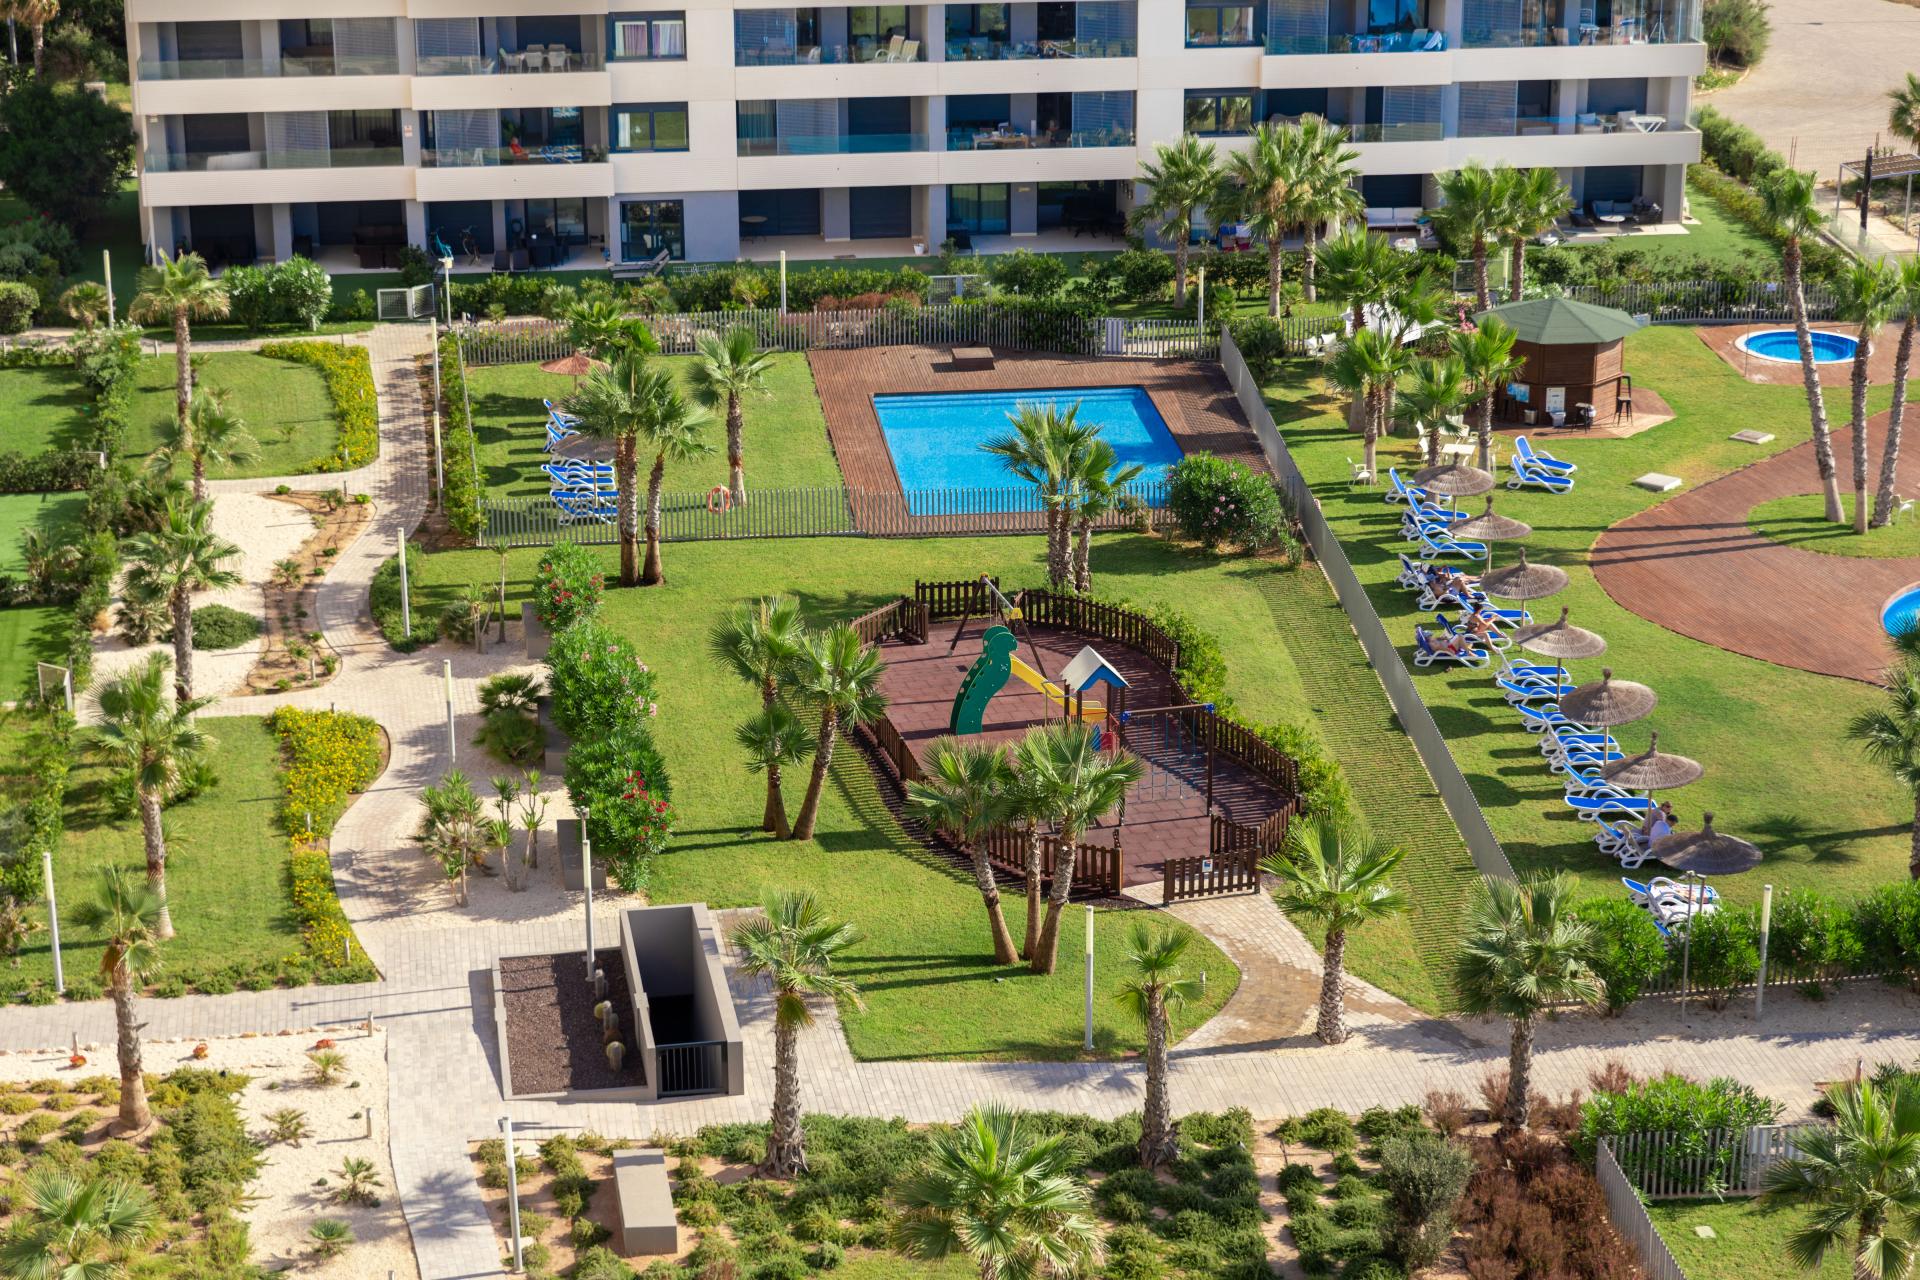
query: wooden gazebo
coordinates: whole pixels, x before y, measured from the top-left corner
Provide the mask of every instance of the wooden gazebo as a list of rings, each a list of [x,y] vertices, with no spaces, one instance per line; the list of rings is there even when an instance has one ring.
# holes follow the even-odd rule
[[[1640,326],[1629,314],[1613,309],[1554,297],[1506,304],[1475,315],[1476,324],[1496,318],[1516,330],[1515,355],[1525,360],[1523,371],[1496,397],[1496,415],[1502,422],[1529,425],[1575,425],[1610,422],[1631,402],[1631,379],[1624,369],[1623,339]],[[1581,406],[1591,406],[1590,420]]]

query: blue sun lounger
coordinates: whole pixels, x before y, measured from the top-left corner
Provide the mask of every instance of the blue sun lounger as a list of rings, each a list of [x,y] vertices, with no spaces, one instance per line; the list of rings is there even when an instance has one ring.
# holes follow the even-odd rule
[[[1550,455],[1536,452],[1525,435],[1515,437],[1515,456],[1528,466],[1564,475],[1572,475],[1577,469],[1578,465],[1560,460]]]
[[[1517,490],[1526,487],[1536,487],[1544,489],[1551,493],[1560,494],[1571,492],[1574,483],[1571,477],[1539,467],[1529,465],[1516,457],[1511,460],[1512,475],[1506,486],[1509,490]]]

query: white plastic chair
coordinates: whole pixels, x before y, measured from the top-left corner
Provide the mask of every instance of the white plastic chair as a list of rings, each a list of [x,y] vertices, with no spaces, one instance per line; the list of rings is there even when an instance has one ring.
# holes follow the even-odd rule
[[[1376,483],[1374,473],[1362,463],[1357,463],[1349,456],[1347,460],[1350,470],[1350,484],[1372,485]]]

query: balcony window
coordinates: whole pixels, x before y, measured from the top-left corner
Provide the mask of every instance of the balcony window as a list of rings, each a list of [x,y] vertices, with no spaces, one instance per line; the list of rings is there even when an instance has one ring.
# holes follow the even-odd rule
[[[616,60],[683,60],[687,57],[685,16],[683,12],[665,12],[649,14],[615,14],[610,17],[611,40],[611,57]]]
[[[853,6],[847,10],[849,39],[855,46],[874,47],[888,47],[895,36],[905,39],[909,35],[907,6],[902,5]]]
[[[624,261],[645,261],[655,258],[664,250],[672,260],[685,260],[685,225],[684,202],[679,200],[626,201],[621,208],[621,252]]]
[[[686,103],[657,103],[617,106],[613,115],[613,149],[622,152],[683,152],[689,150],[687,107]]]
[[[1186,42],[1189,47],[1232,47],[1257,44],[1256,33],[1259,29],[1255,4],[1204,4],[1190,3],[1186,10]]]
[[[1010,229],[1010,197],[1008,184],[950,184],[948,188],[948,212],[947,223],[950,230],[964,231],[974,235],[991,234],[1007,234]]]
[[[1246,132],[1253,123],[1254,94],[1252,90],[1225,90],[1188,91],[1184,105],[1184,131],[1201,136],[1237,135]]]

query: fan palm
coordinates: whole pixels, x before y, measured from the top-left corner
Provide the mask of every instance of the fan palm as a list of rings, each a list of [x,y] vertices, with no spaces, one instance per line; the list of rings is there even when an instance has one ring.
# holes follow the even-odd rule
[[[806,627],[797,600],[784,596],[766,596],[751,604],[735,605],[709,632],[709,653],[757,688],[763,707],[770,708],[777,701],[779,682],[786,677],[806,638]]]
[[[1900,271],[1887,262],[1854,262],[1839,280],[1838,296],[1840,317],[1858,324],[1858,338],[1851,367],[1850,429],[1852,436],[1852,477],[1855,503],[1853,515],[1854,532],[1863,535],[1868,527],[1868,477],[1867,402],[1869,383],[1869,366],[1878,334],[1892,316],[1898,303]]]
[[[683,464],[711,454],[714,448],[701,434],[710,420],[689,403],[670,374],[654,374],[647,381],[639,419],[640,437],[655,454],[649,475],[645,526],[645,555],[640,580],[641,585],[663,585],[665,580],[661,558],[662,498],[667,464]]]
[[[1557,171],[1549,168],[1536,168],[1523,171],[1508,171],[1504,180],[1506,209],[1501,221],[1509,241],[1510,275],[1509,299],[1516,302],[1522,298],[1527,246],[1530,240],[1550,229],[1573,208],[1571,192],[1560,180]]]
[[[1912,147],[1920,148],[1920,73],[1908,72],[1903,85],[1889,91],[1887,95],[1891,103],[1888,124],[1889,131]]]
[[[1509,1131],[1525,1130],[1529,1120],[1533,1034],[1539,1018],[1549,1006],[1574,1001],[1595,1005],[1605,998],[1605,984],[1592,968],[1599,949],[1591,924],[1574,914],[1575,881],[1564,873],[1530,876],[1518,881],[1490,877],[1480,883],[1469,911],[1466,936],[1455,961],[1455,984],[1460,1007],[1466,1013],[1507,1018],[1510,1028],[1508,1095],[1501,1124]]]
[[[5,7],[7,17],[30,27],[33,67],[36,75],[42,74],[45,48],[45,28],[59,16],[61,9],[59,0],[7,0]]]
[[[169,599],[173,626],[175,696],[182,704],[193,698],[193,645],[192,596],[197,591],[219,589],[239,584],[239,574],[226,565],[240,553],[238,547],[212,531],[212,505],[203,501],[187,504],[168,502],[159,529],[134,534],[124,541],[122,551],[129,564],[129,580]]]
[[[1873,527],[1883,527],[1891,520],[1895,504],[1895,485],[1916,333],[1920,325],[1920,258],[1909,258],[1900,265],[1895,314],[1902,320],[1900,337],[1896,349],[1893,393],[1872,520]]]
[[[1117,994],[1118,1002],[1141,1021],[1147,1032],[1145,1058],[1146,1080],[1138,1155],[1143,1166],[1150,1169],[1165,1166],[1178,1157],[1178,1141],[1169,1098],[1169,1053],[1172,1019],[1187,1002],[1204,994],[1202,979],[1182,975],[1178,965],[1193,937],[1186,930],[1151,926],[1137,917],[1129,930],[1127,949],[1129,972]]]
[[[1463,365],[1457,356],[1450,355],[1440,358],[1419,358],[1412,361],[1410,382],[1399,390],[1394,418],[1409,423],[1423,444],[1427,465],[1437,465],[1441,428],[1460,413],[1468,398],[1468,386]]]
[[[1336,351],[1326,368],[1327,380],[1354,399],[1360,418],[1366,467],[1370,470],[1376,465],[1377,441],[1388,425],[1389,397],[1401,374],[1407,369],[1410,359],[1406,349],[1393,337],[1377,329],[1364,328],[1355,332]]]
[[[1404,913],[1410,906],[1405,894],[1388,883],[1404,856],[1403,851],[1324,818],[1290,828],[1287,850],[1264,860],[1261,867],[1283,881],[1278,905],[1290,917],[1324,931],[1323,972],[1316,1035],[1324,1044],[1343,1043],[1349,1035],[1344,1019],[1344,954],[1349,932],[1365,924]]]
[[[1304,298],[1310,302],[1317,301],[1317,261],[1321,227],[1339,225],[1362,214],[1365,202],[1357,186],[1359,153],[1347,145],[1350,137],[1345,127],[1331,124],[1317,114],[1306,114],[1295,127],[1295,138],[1304,180],[1294,205],[1303,237],[1302,278]]]
[[[192,700],[170,704],[167,697],[167,662],[164,654],[156,651],[131,671],[101,686],[96,696],[100,719],[95,748],[113,765],[131,776],[142,824],[148,883],[159,900],[154,936],[163,941],[175,936],[166,901],[166,842],[162,820],[163,807],[186,773],[202,760],[208,739],[192,716],[210,700]]]
[[[1009,820],[1019,825],[1023,839],[1023,881],[1026,910],[1020,957],[1030,961],[1038,950],[1044,897],[1043,886],[1044,824],[1052,817],[1046,808],[1046,798],[1035,783],[1044,775],[1044,767],[1031,764],[1030,756],[1042,747],[1037,735],[1029,734],[1013,745],[1015,772],[1008,788]]]
[[[1139,187],[1144,193],[1127,218],[1135,232],[1151,231],[1173,245],[1175,306],[1182,309],[1186,302],[1189,251],[1194,217],[1218,201],[1224,179],[1215,146],[1191,134],[1183,134],[1175,145],[1158,144],[1153,160],[1141,161]]]
[[[1290,142],[1286,127],[1264,122],[1252,130],[1250,147],[1229,154],[1226,171],[1230,184],[1225,204],[1267,244],[1269,316],[1278,318],[1282,304],[1283,239],[1299,214],[1295,189],[1304,179],[1298,147]]]
[[[156,469],[168,469],[183,455],[191,464],[193,501],[207,502],[206,478],[209,466],[245,465],[258,459],[258,444],[242,418],[232,408],[225,389],[202,389],[193,394],[186,425],[171,420],[160,430],[160,446],[151,457]]]
[[[855,983],[834,971],[834,963],[861,938],[851,925],[831,920],[811,893],[790,891],[768,896],[762,913],[735,926],[729,937],[744,976],[766,979],[774,993],[775,1039],[775,1086],[765,1171],[773,1177],[791,1177],[806,1167],[800,1102],[798,1032],[815,1021],[806,997],[824,997],[862,1004]]]
[[[1064,1134],[1044,1135],[1038,1125],[998,1106],[974,1107],[955,1127],[934,1131],[926,1161],[894,1192],[900,1211],[894,1230],[895,1247],[912,1258],[937,1261],[961,1252],[970,1255],[982,1280],[1035,1280],[1086,1275],[1099,1258],[1099,1230],[1087,1188],[1073,1176],[1075,1149]]]
[[[1828,1093],[1834,1112],[1833,1125],[1803,1129],[1795,1139],[1796,1154],[1766,1168],[1763,1203],[1811,1205],[1811,1219],[1787,1238],[1786,1257],[1809,1272],[1819,1268],[1830,1251],[1851,1246],[1851,1271],[1856,1280],[1893,1280],[1910,1275],[1916,1254],[1912,1229],[1920,1220],[1920,1088],[1905,1080],[1884,1089],[1867,1080]]]
[[[888,699],[878,689],[885,664],[874,650],[864,645],[850,626],[838,625],[819,635],[809,637],[797,656],[795,683],[798,691],[820,708],[820,720],[809,786],[794,824],[793,838],[803,840],[812,838],[825,781],[841,727],[868,724],[883,714]]]
[[[1783,272],[1800,351],[1804,387],[1809,408],[1816,465],[1823,489],[1826,519],[1836,523],[1843,520],[1830,428],[1813,351],[1804,286],[1802,241],[1816,232],[1822,221],[1815,201],[1813,175],[1783,167],[1755,184],[1768,220],[1783,239]]]
[[[1022,404],[1009,416],[1012,432],[990,438],[980,447],[1001,458],[1007,472],[1034,487],[1045,515],[1049,583],[1057,589],[1067,586],[1071,574],[1068,502],[1073,481],[1074,456],[1097,432],[1099,427],[1078,422],[1078,403],[1062,409],[1055,403],[1040,405]]]
[[[731,496],[735,503],[746,502],[743,443],[744,418],[743,401],[750,395],[770,395],[766,380],[774,364],[774,354],[759,350],[752,330],[738,326],[722,337],[704,333],[697,341],[698,355],[688,377],[697,399],[711,411],[724,407]]]
[[[140,1025],[135,1019],[135,994],[158,966],[158,929],[163,900],[147,885],[134,879],[122,867],[102,867],[102,880],[94,900],[82,903],[74,915],[74,924],[99,935],[103,943],[100,971],[114,1005],[120,1085],[119,1128],[128,1133],[143,1132],[152,1121],[144,1082]]]
[[[575,303],[568,308],[563,316],[568,341],[575,349],[600,360],[610,360],[620,354],[643,355],[657,353],[658,345],[651,332],[642,321],[627,315],[622,305],[609,298],[596,298]]]
[[[1072,526],[1073,540],[1070,550],[1071,579],[1074,590],[1084,593],[1092,590],[1090,561],[1091,535],[1095,523],[1121,506],[1126,499],[1126,487],[1144,473],[1144,467],[1137,463],[1120,466],[1115,450],[1107,441],[1096,438],[1088,441],[1073,459],[1068,515]]]
[[[1060,923],[1073,883],[1079,841],[1087,830],[1123,804],[1127,793],[1144,775],[1138,758],[1124,751],[1107,753],[1098,745],[1093,728],[1079,721],[1052,722],[1031,731],[1019,752],[1022,771],[1038,807],[1050,817],[1056,827],[1058,846],[1040,939],[1029,958],[1033,973],[1051,974],[1056,966]]]
[[[995,964],[1012,964],[1017,957],[1004,915],[994,872],[985,847],[987,837],[1014,817],[1013,770],[1006,746],[963,742],[953,738],[941,738],[929,746],[922,778],[907,784],[907,810],[933,830],[947,833],[969,857],[988,918]]]
[[[769,704],[735,729],[736,740],[747,754],[749,771],[766,775],[766,791],[762,827],[784,841],[791,833],[787,818],[782,787],[783,770],[807,759],[815,749],[814,737],[788,708],[777,701]]]
[[[620,585],[633,586],[639,583],[638,519],[635,499],[637,478],[637,444],[645,397],[662,377],[647,367],[644,354],[623,351],[614,358],[609,368],[593,370],[561,403],[583,436],[613,442],[617,535],[621,550]]]
[[[137,1185],[105,1176],[85,1176],[76,1171],[41,1165],[27,1176],[15,1225],[0,1248],[0,1272],[10,1280],[112,1280],[126,1271],[115,1259],[147,1241],[161,1222],[147,1192]]]
[[[1477,310],[1485,311],[1491,304],[1488,279],[1488,245],[1506,234],[1507,198],[1505,177],[1477,162],[1439,175],[1438,182],[1442,205],[1428,212],[1435,231],[1448,245],[1468,250],[1473,258]]]
[[[1363,225],[1350,225],[1328,239],[1318,255],[1318,272],[1329,298],[1348,307],[1353,331],[1365,328],[1368,307],[1381,307],[1404,283],[1412,257],[1393,248],[1386,237],[1369,234]]]
[[[1493,403],[1498,390],[1517,375],[1524,366],[1524,358],[1515,354],[1516,331],[1496,317],[1487,317],[1472,330],[1450,334],[1451,352],[1461,363],[1470,392],[1475,402],[1475,424],[1477,443],[1477,465],[1483,469],[1491,469]]]
[[[1909,877],[1920,880],[1920,628],[1895,636],[1893,645],[1902,659],[1887,670],[1883,677],[1885,687],[1878,705],[1855,715],[1848,724],[1845,736],[1860,744],[1868,759],[1888,773],[1915,802],[1915,816],[1910,837]]]
[[[83,281],[67,288],[59,297],[58,309],[84,331],[90,331],[111,318],[108,313],[109,296],[103,285],[90,281]]]
[[[185,428],[193,389],[191,354],[191,325],[194,320],[220,320],[229,314],[229,299],[224,283],[213,277],[201,255],[188,252],[169,259],[162,254],[158,264],[142,268],[137,277],[137,291],[128,311],[128,318],[136,324],[170,324],[174,337],[176,369],[176,420]]]

